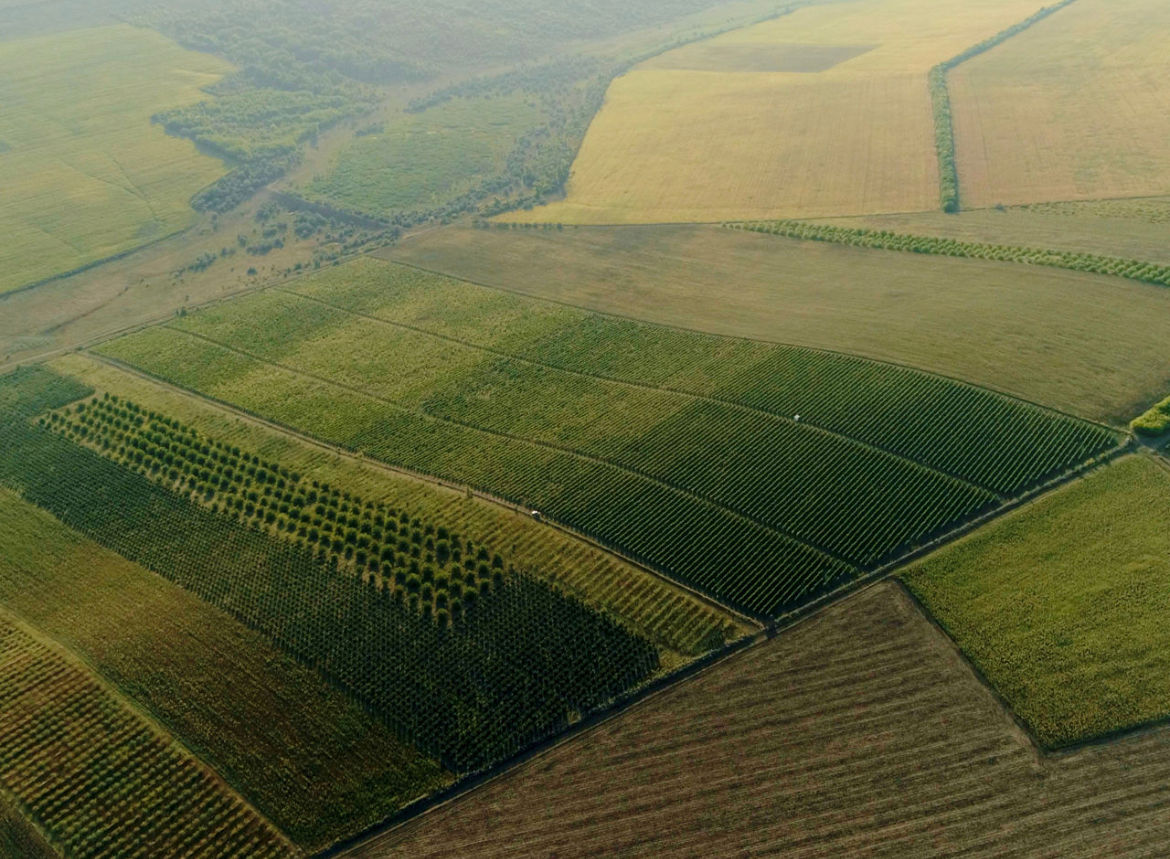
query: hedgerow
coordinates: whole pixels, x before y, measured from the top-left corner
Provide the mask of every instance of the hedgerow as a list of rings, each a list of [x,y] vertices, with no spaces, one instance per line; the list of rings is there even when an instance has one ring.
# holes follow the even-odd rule
[[[931,236],[914,235],[883,230],[816,224],[791,220],[728,223],[728,227],[804,240],[829,242],[867,248],[1045,266],[1095,274],[1115,276],[1163,286],[1170,286],[1170,266],[1137,260],[1077,252],[975,242]]]
[[[1028,18],[969,48],[952,58],[937,65],[930,70],[928,80],[931,94],[940,182],[940,203],[943,211],[950,213],[958,212],[960,208],[960,194],[952,111],[947,78],[949,71],[964,62],[987,51],[1073,2],[1075,0],[1061,0],[1061,2],[1043,8]]]

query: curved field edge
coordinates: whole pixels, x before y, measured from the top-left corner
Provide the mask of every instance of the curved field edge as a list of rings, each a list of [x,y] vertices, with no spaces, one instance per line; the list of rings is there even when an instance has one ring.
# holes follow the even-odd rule
[[[160,727],[148,721],[57,645],[42,638],[4,609],[0,611],[0,781],[22,804],[32,819],[67,856],[124,854],[144,847],[160,855],[288,857],[300,855],[290,842]]]
[[[995,522],[900,573],[900,577],[1045,748],[1061,748],[1116,734],[1170,718],[1167,660],[1170,642],[1164,619],[1170,604],[1168,545],[1163,524],[1170,507],[1170,475],[1163,461],[1146,454],[1129,456],[1076,481]]]
[[[473,534],[493,552],[507,552],[512,559],[660,645],[665,665],[677,665],[705,651],[711,639],[733,641],[753,631],[756,627],[646,571],[638,569],[611,554],[533,520],[528,511],[504,507],[467,494],[465,490],[393,471],[372,460],[353,456],[200,398],[162,385],[155,381],[82,354],[58,359],[49,366],[90,386],[175,416],[207,434],[260,454],[310,478],[347,488],[381,504],[391,504],[425,520],[440,521],[461,532]]]
[[[664,503],[666,496],[659,495],[657,501],[648,497],[637,504],[622,499],[623,494],[628,496],[631,484],[628,478],[620,478],[618,470],[601,468],[615,454],[602,452],[613,449],[620,460],[628,466],[628,474],[644,470],[653,459],[643,461],[637,458],[645,455],[636,452],[639,433],[646,439],[651,439],[656,432],[664,438],[671,437],[669,433],[655,429],[648,433],[643,429],[629,429],[640,421],[647,429],[656,426],[664,428],[675,420],[670,411],[646,412],[644,408],[652,401],[645,399],[651,395],[663,404],[684,402],[673,391],[686,391],[692,382],[680,382],[671,387],[656,389],[652,380],[662,378],[663,371],[670,377],[685,379],[702,369],[702,373],[696,379],[706,386],[701,390],[729,391],[721,397],[735,399],[745,397],[743,404],[767,412],[771,421],[779,421],[786,414],[786,433],[797,431],[810,440],[818,436],[809,423],[815,425],[828,417],[831,430],[833,421],[838,421],[837,426],[850,426],[851,430],[861,429],[863,439],[878,444],[885,449],[891,445],[895,451],[912,452],[915,457],[924,456],[929,463],[944,451],[959,470],[976,468],[971,474],[984,474],[989,477],[1007,465],[997,462],[997,456],[1010,449],[1015,458],[1010,466],[1013,476],[996,477],[994,481],[1009,480],[999,487],[999,491],[1011,495],[1078,464],[1111,447],[1116,443],[1117,437],[1109,431],[1037,409],[969,386],[958,386],[954,383],[888,366],[872,365],[859,359],[852,359],[837,355],[816,356],[804,350],[791,350],[717,338],[703,337],[647,326],[620,325],[580,311],[550,306],[541,309],[537,303],[470,285],[436,278],[406,269],[385,268],[366,261],[297,283],[296,296],[312,297],[314,301],[307,304],[289,303],[294,296],[283,296],[281,292],[262,294],[249,301],[231,303],[185,319],[177,329],[155,329],[103,346],[100,351],[167,378],[171,381],[200,391],[215,398],[233,402],[249,410],[273,416],[285,423],[316,428],[308,430],[318,436],[361,448],[380,458],[389,457],[391,462],[424,471],[435,472],[440,460],[429,461],[416,457],[401,460],[404,448],[394,446],[393,435],[387,436],[387,432],[408,432],[413,440],[410,445],[425,444],[454,444],[456,438],[478,438],[480,447],[490,438],[499,455],[482,456],[479,469],[489,465],[494,476],[474,478],[461,466],[454,468],[448,464],[439,468],[438,473],[450,479],[458,480],[519,501],[539,507],[550,515],[578,528],[582,528],[582,521],[575,521],[572,514],[568,517],[562,515],[566,509],[585,511],[597,519],[597,525],[585,525],[585,530],[608,542],[614,542],[614,535],[622,533],[610,531],[620,520],[628,530],[629,524],[648,514],[638,512],[640,504],[643,511],[653,511],[655,506]],[[620,400],[614,400],[617,392],[632,405],[636,405],[636,410],[621,420],[627,425],[624,429],[615,428],[602,436],[598,435],[606,420],[613,421],[612,416],[604,417],[604,412],[597,412],[593,424],[582,424],[580,429],[574,429],[572,422],[564,424],[568,446],[562,454],[560,444],[545,447],[558,465],[572,463],[563,457],[576,451],[603,457],[593,463],[589,484],[604,487],[604,501],[594,492],[595,499],[590,501],[581,496],[572,502],[573,507],[566,508],[551,495],[533,496],[531,487],[526,490],[522,482],[526,472],[536,467],[531,459],[532,452],[541,450],[540,438],[547,438],[550,431],[557,432],[562,420],[569,419],[568,412],[557,411],[562,408],[555,402],[565,396],[559,392],[570,388],[585,391],[595,389],[608,392],[597,402],[608,402],[607,408],[611,413]],[[466,340],[462,332],[471,332],[478,338],[488,337],[490,342],[496,342],[506,355],[524,355],[531,364],[533,348],[559,356],[552,364],[557,367],[572,366],[577,375],[570,377],[565,370],[546,368],[533,378],[536,388],[530,388],[530,383],[524,383],[511,394],[516,379],[532,375],[529,370],[521,368],[507,370],[508,378],[499,375],[490,365],[500,359],[489,353],[482,354],[461,346],[463,352],[445,345],[441,358],[427,357],[427,353],[435,353],[431,346],[411,347],[412,358],[406,353],[392,360],[386,356],[394,355],[394,342],[414,342],[421,335],[409,321],[416,317],[444,327],[445,335],[428,334],[424,336],[436,338],[434,343]],[[824,398],[824,389],[819,389],[816,398],[810,400],[806,394],[790,403],[785,401],[783,385],[777,379],[796,378],[786,366],[795,356],[801,356],[794,366],[803,366],[800,361],[823,361],[825,367],[812,367],[801,372],[812,374],[811,378],[823,377],[827,384],[830,379],[837,378],[842,388],[829,396],[828,410],[821,408],[822,417],[818,420],[813,403]],[[949,403],[956,395],[961,399],[972,397],[986,399],[985,406],[995,413],[1007,410],[986,427],[972,424],[969,418],[972,409],[981,414],[986,409],[970,404],[963,408],[968,420],[957,423],[947,423],[946,445],[934,441],[938,427],[929,424],[936,417],[931,410],[939,408],[938,404],[930,405],[933,397]],[[874,401],[872,408],[863,401],[878,394],[873,385],[858,387],[850,383],[855,374],[867,372],[897,376],[895,388],[920,391],[904,403],[896,404],[892,413],[890,403]],[[666,549],[667,555],[656,549],[657,555],[650,557],[642,555],[643,559],[655,565],[666,569],[684,580],[713,592],[716,597],[729,600],[742,606],[746,604],[716,583],[713,591],[710,578],[696,577],[697,572],[683,572],[683,570],[695,570],[694,563],[702,563],[703,554],[688,556],[685,562],[691,566],[679,568]],[[338,397],[348,402],[351,416],[349,434],[337,435],[342,427],[329,428],[313,417],[313,399],[327,395],[335,402],[333,410],[337,410],[336,402]],[[268,320],[270,330],[258,337],[256,330],[240,328],[240,312],[249,308],[257,301],[268,310],[259,314]],[[1055,454],[1058,458],[1038,471],[1039,461],[1031,458],[1057,442],[1048,436],[1059,426],[1061,433],[1073,433],[1066,441],[1072,444],[1072,436],[1079,437],[1087,433],[1083,441],[1088,447],[1077,442],[1057,455],[1055,447],[1041,456],[1046,462]],[[291,416],[266,394],[262,402],[254,399],[259,390],[254,382],[260,378],[254,371],[260,371],[264,379],[264,387],[271,395],[279,385],[289,389],[280,396],[283,401],[298,400],[298,416]],[[338,352],[330,343],[340,342],[374,344],[375,336],[381,340],[373,353],[367,354],[364,348],[354,355],[361,355],[356,360]],[[394,339],[381,339],[390,336],[381,328],[376,335],[369,326],[374,323],[383,323],[386,303],[390,303],[391,321],[407,331]],[[612,382],[601,382],[594,374],[599,362],[608,368],[602,372],[614,377],[637,380],[643,387],[616,389]],[[738,375],[743,368],[760,368],[762,378],[768,375],[778,387],[756,390],[753,382]],[[368,428],[360,431],[368,436],[359,441],[352,437],[354,413],[351,408],[360,402],[365,403],[359,407],[359,412],[369,411],[358,425],[369,424]],[[558,479],[571,491],[579,493],[583,482],[582,478],[562,469],[563,473]],[[382,368],[407,366],[411,360],[416,361],[415,370],[394,378],[384,377]],[[806,584],[804,594],[813,594],[840,582],[839,574],[816,582],[809,591]],[[741,355],[739,361],[713,360],[716,356],[736,349],[747,350],[753,357],[745,361]],[[997,434],[1005,439],[1008,429],[1014,440],[1010,445],[988,446],[988,432],[993,439]],[[499,401],[499,405],[492,404],[483,396],[476,394],[476,386],[490,385],[481,389],[486,393],[495,390],[490,396]],[[955,453],[956,431],[977,444],[973,446],[961,444]],[[757,611],[763,608],[770,613],[777,610],[774,602],[765,607],[760,602],[746,603]],[[576,395],[578,413],[584,407],[586,414],[594,414],[591,406],[585,406],[581,395]],[[956,523],[977,511],[973,510],[965,515],[957,516],[953,513],[940,514]],[[805,421],[802,416],[792,417],[794,403],[807,416],[811,410],[814,416]],[[465,353],[463,369],[450,362],[451,356]],[[692,356],[679,365],[678,358],[681,347],[681,353],[694,352],[698,357],[698,364]],[[692,481],[697,478],[691,476],[680,487],[691,490],[703,485]],[[347,334],[338,340],[330,331],[339,324]],[[760,439],[768,439],[768,434],[779,430],[782,424],[774,423]],[[825,513],[821,518],[824,525],[833,526],[834,516]],[[623,434],[629,437],[632,447],[622,454]],[[789,607],[799,604],[803,599],[788,597],[783,605]],[[965,462],[963,449],[973,454],[978,451],[978,458]],[[720,564],[714,555],[707,559],[706,566]],[[735,442],[741,447],[753,443],[742,437]],[[552,386],[546,394],[535,394],[534,390],[544,391],[551,379]],[[310,397],[303,384],[311,384],[315,391]],[[195,347],[200,357],[196,358],[185,351]],[[482,374],[486,369],[485,382],[475,381],[477,374]],[[628,369],[631,355],[637,355],[632,371]],[[726,512],[738,514],[742,508],[728,507]],[[801,560],[795,570],[808,569]],[[746,581],[753,586],[760,573],[756,573],[754,578]],[[717,427],[720,421],[726,422],[727,418],[719,418],[711,427]],[[1025,410],[1014,418],[1009,414],[1021,409]],[[451,438],[450,442],[437,441],[445,437],[440,432]],[[696,544],[695,551],[706,552],[700,544]],[[640,372],[650,374],[645,381],[639,376]],[[392,431],[395,421],[402,429]],[[385,396],[376,394],[378,390],[388,391]],[[724,488],[717,493],[725,496],[728,490]],[[483,365],[483,370],[474,368],[477,362]],[[858,390],[867,392],[858,400]],[[890,552],[889,557],[894,557],[902,551]],[[344,313],[338,313],[341,307],[350,308]],[[596,446],[602,442],[611,447],[605,448]],[[191,370],[197,367],[203,368],[192,375]],[[718,507],[707,507],[713,512],[718,513]],[[491,323],[480,323],[481,319],[491,319]],[[451,428],[458,425],[458,432],[453,434]],[[690,461],[693,468],[701,459]],[[617,544],[621,548],[623,539],[619,536]],[[862,417],[860,423],[849,416]],[[1022,431],[1029,439],[1023,447],[1024,439]],[[462,300],[452,300],[452,296],[461,296]],[[782,556],[778,559],[781,564],[787,563]],[[245,340],[238,340],[240,335],[247,335]],[[848,398],[844,398],[846,391],[852,391]],[[669,361],[662,361],[666,355],[671,356]],[[695,500],[703,500],[704,496],[697,495]],[[681,521],[694,516],[688,513]],[[632,553],[638,556],[640,552],[635,548]],[[686,430],[685,424],[680,424],[679,429]],[[524,443],[519,445],[513,443],[513,439]],[[489,435],[482,435],[485,426]],[[887,460],[886,469],[894,460]],[[372,283],[375,293],[369,293]],[[419,354],[423,363],[417,364]],[[461,393],[461,385],[468,393]],[[729,581],[725,572],[723,581]],[[840,424],[847,419],[852,423]],[[773,521],[764,519],[761,524]],[[354,325],[362,327],[349,330]],[[939,460],[932,463],[937,468]],[[587,342],[589,348],[582,351]],[[375,421],[375,413],[381,415]],[[789,571],[785,577],[795,574]],[[423,426],[429,427],[424,434]],[[832,401],[837,396],[840,402]],[[611,518],[621,513],[618,519]],[[435,409],[439,409],[437,420]],[[740,591],[741,597],[747,592]],[[677,405],[669,407],[677,410]],[[628,544],[624,550],[630,551]],[[623,367],[627,368],[623,376]]]

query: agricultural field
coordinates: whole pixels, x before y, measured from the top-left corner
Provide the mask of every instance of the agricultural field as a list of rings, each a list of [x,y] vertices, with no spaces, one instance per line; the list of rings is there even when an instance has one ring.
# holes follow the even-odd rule
[[[1170,368],[1165,361],[1164,344],[1170,335],[1170,293],[1165,288],[1063,270],[893,252],[751,234],[714,227],[658,226],[631,228],[567,228],[563,230],[480,230],[449,228],[411,238],[383,254],[389,258],[491,286],[626,317],[718,334],[837,350],[918,367],[984,385],[1078,415],[1122,426],[1170,390]],[[974,212],[946,217],[958,224]]]
[[[894,584],[885,583],[848,598],[776,637],[657,697],[465,797],[354,850],[353,857],[534,857],[747,855],[918,856],[1144,856],[1160,853],[1170,835],[1170,736],[1165,728],[1059,756],[1041,756],[941,635]]]
[[[1164,142],[1170,130],[1170,61],[1163,47],[1170,24],[1170,8],[1157,0],[1137,0],[1120,4],[1103,0],[1080,0],[984,54],[957,67],[949,76],[962,204],[973,208],[1054,201],[1153,196],[1170,192],[1170,158]]]
[[[995,523],[905,572],[902,578],[1046,748],[1069,745],[1163,719],[1170,714],[1170,689],[1166,681],[1170,645],[1164,620],[1170,596],[1165,585],[1169,545],[1163,527],[1170,476],[1165,465],[1149,456],[1135,456],[1116,463]]]
[[[144,245],[190,226],[196,216],[188,203],[193,194],[226,171],[221,161],[199,153],[189,141],[174,140],[150,122],[154,112],[207,98],[201,90],[231,69],[222,59],[182,49],[156,32],[120,25],[0,43],[0,98],[5,106],[0,119],[0,184],[5,190],[0,210],[0,228],[7,238],[0,253],[0,295]]]
[[[452,530],[477,534],[492,555],[506,551],[518,566],[535,571],[562,590],[619,619],[626,627],[658,644],[664,665],[677,665],[706,651],[714,644],[730,643],[754,631],[755,627],[717,607],[699,602],[695,596],[628,564],[613,555],[534,521],[525,511],[510,510],[469,497],[463,491],[413,477],[354,458],[348,458],[324,446],[284,433],[128,372],[79,354],[53,362],[53,368],[90,386],[169,415],[202,433],[276,461],[310,479],[346,487],[380,504],[396,504],[422,520],[447,522]]]
[[[382,216],[398,210],[433,209],[473,189],[475,184],[502,172],[505,162],[521,135],[539,120],[540,111],[528,96],[514,94],[501,99],[456,99],[423,112],[398,118],[357,137],[336,155],[334,163],[309,183],[304,193],[310,199],[320,199],[355,211]]]
[[[97,352],[176,384],[397,466],[432,474],[522,503],[751,613],[774,616],[859,575],[1115,445],[1119,437],[1106,429],[951,380],[839,355],[704,335],[609,318],[372,260],[363,260],[105,344]],[[338,350],[338,343],[363,343],[366,348]],[[861,523],[843,511],[866,510]]]
[[[607,224],[688,222],[921,211],[937,208],[939,179],[931,101],[925,78],[931,68],[1036,12],[1035,0],[992,0],[974,5],[956,0],[873,0],[863,3],[831,4],[799,9],[786,16],[669,52],[642,65],[614,81],[574,163],[564,202],[504,216],[508,221]]]
[[[0,854],[11,859],[56,859],[57,855],[31,823],[21,813],[10,800],[0,794]]]
[[[1138,259],[1161,265],[1170,265],[1170,205],[1163,200],[1048,204],[999,209],[969,210],[954,214],[938,212],[828,219],[815,222],[824,225],[871,229],[981,243],[1042,248],[1053,251]]]
[[[58,648],[36,637],[8,613],[0,610],[0,781],[22,802],[39,827],[69,856],[150,855],[289,857],[299,854],[276,830],[171,738],[139,715]]]

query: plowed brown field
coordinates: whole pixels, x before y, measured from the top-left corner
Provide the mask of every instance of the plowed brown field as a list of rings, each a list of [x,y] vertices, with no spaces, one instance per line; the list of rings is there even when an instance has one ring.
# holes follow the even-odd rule
[[[1157,730],[1061,756],[1042,757],[942,636],[895,584],[883,584],[851,598],[788,632],[684,683],[466,796],[358,850],[357,856],[740,856],[774,854],[789,856],[1082,856],[1157,855],[1170,837],[1170,730]]]

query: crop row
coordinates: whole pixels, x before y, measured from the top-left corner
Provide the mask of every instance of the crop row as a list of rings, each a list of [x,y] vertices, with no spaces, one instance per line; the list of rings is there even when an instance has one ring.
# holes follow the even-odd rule
[[[972,58],[987,51],[1073,2],[1075,0],[1061,0],[1052,6],[1045,7],[1026,19],[971,47],[956,56],[937,65],[930,70],[928,79],[932,100],[936,150],[938,159],[940,180],[940,203],[943,211],[950,213],[958,212],[960,207],[960,194],[952,111],[947,76],[950,70]]]
[[[217,778],[138,717],[79,668],[8,621],[0,617],[0,782],[13,793],[43,830],[70,857],[108,856],[271,857],[295,855],[295,851],[276,830],[225,788]]]
[[[384,580],[362,579],[321,560],[299,545],[209,509],[48,429],[29,422],[27,406],[19,406],[0,416],[0,479],[75,529],[235,615],[362,702],[405,739],[456,771],[475,770],[511,755],[643,681],[658,669],[658,652],[652,645],[581,603],[520,572],[506,572],[462,623],[446,628],[396,599]],[[10,387],[25,388],[38,403],[37,387],[49,371],[28,370],[6,380]]]
[[[445,625],[463,620],[465,611],[472,611],[481,595],[503,582],[505,559],[443,527],[413,519],[405,512],[358,498],[345,491],[305,479],[278,464],[204,436],[172,419],[108,394],[41,418],[41,423],[205,507],[298,544],[322,560],[368,579],[391,596]]]
[[[461,420],[502,413],[507,422],[493,424],[494,428],[524,435],[530,432],[517,418],[525,415],[533,426],[568,424],[558,416],[546,417],[551,402],[568,401],[571,420],[593,394],[606,407],[590,425],[601,429],[595,434],[607,443],[630,434],[631,425],[645,425],[644,412],[664,409],[663,396],[677,393],[746,407],[830,431],[898,455],[1001,495],[1011,495],[1108,447],[1114,438],[1101,428],[983,389],[902,367],[807,349],[742,341],[582,313],[560,312],[561,324],[548,334],[510,335],[499,344],[496,324],[488,329],[466,320],[545,311],[540,302],[465,284],[455,290],[436,277],[452,318],[438,322],[430,312],[422,324],[412,319],[420,303],[411,278],[405,290],[397,289],[397,272],[385,281],[372,281],[364,290],[349,284],[335,297],[314,296],[316,302],[359,308],[390,325],[411,317],[413,331],[401,348],[423,352],[425,336],[458,338],[462,351],[482,351],[476,359],[459,358],[461,365],[478,365],[500,353],[540,365],[538,370],[498,361],[490,371],[470,375],[444,393],[441,385],[426,401],[427,408]],[[636,397],[626,388],[601,386],[563,375],[549,378],[549,369],[659,389]],[[596,447],[590,453],[612,456],[613,447]],[[388,363],[404,358],[393,351],[385,356]],[[523,386],[535,394],[525,399]],[[314,308],[301,305],[301,315]]]
[[[798,221],[782,220],[749,222],[727,225],[731,227],[792,238],[845,244],[860,247],[1045,266],[1118,277],[1164,286],[1170,286],[1170,266],[1137,260],[1076,252],[982,243],[940,237],[905,234],[888,231],[814,224]]]

